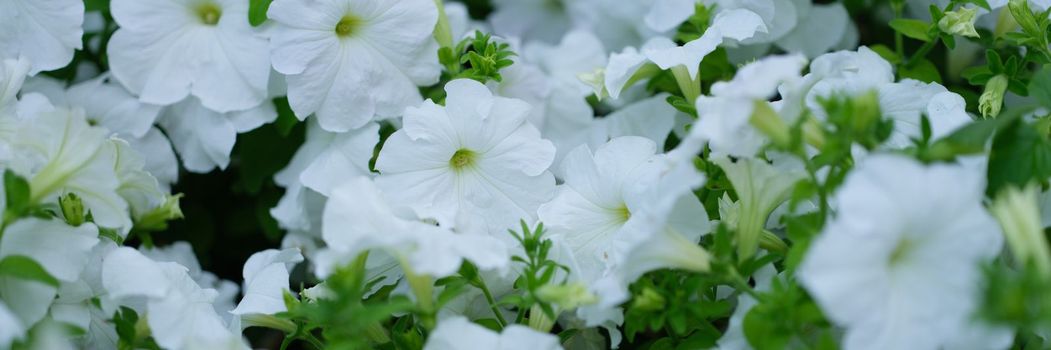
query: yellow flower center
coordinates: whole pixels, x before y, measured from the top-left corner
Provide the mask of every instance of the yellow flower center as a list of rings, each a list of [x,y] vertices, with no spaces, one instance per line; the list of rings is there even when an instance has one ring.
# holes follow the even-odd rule
[[[348,14],[343,17],[337,24],[335,28],[335,32],[339,37],[346,38],[351,36],[355,34],[360,27],[362,23],[361,19],[355,16]]]
[[[469,167],[473,166],[477,158],[477,154],[473,151],[466,149],[460,149],[454,153],[450,160],[450,166],[455,170],[459,171]]]
[[[210,2],[200,3],[200,4],[196,6],[195,11],[197,15],[203,24],[215,26],[218,23],[221,17],[222,13],[222,9],[217,5]]]

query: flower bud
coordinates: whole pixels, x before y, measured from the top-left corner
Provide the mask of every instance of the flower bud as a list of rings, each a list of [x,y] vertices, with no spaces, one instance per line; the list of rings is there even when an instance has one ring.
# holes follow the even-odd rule
[[[1000,113],[1008,84],[1008,80],[1007,76],[1000,74],[990,79],[985,85],[985,89],[979,99],[979,109],[983,117],[988,118],[996,117]]]
[[[1031,184],[1022,189],[1012,186],[1006,188],[999,193],[990,207],[990,211],[1000,223],[1010,249],[1021,264],[1032,262],[1040,273],[1046,276],[1051,273],[1051,253],[1043,233],[1040,212],[1037,201],[1038,186]]]
[[[666,301],[664,297],[652,288],[646,286],[639,295],[635,297],[632,303],[632,307],[635,308],[647,311],[654,311],[663,309],[666,305]]]
[[[761,132],[771,140],[771,143],[779,147],[787,148],[791,142],[790,132],[789,128],[779,115],[770,105],[767,101],[757,100],[753,106],[753,111],[749,121],[751,125]]]
[[[63,216],[68,224],[72,226],[78,226],[84,223],[86,220],[85,210],[81,199],[75,193],[69,193],[59,198],[59,203]]]
[[[538,297],[542,300],[559,306],[560,308],[568,310],[576,308],[579,306],[593,304],[598,301],[597,297],[588,291],[587,286],[580,283],[575,283],[564,285],[543,285],[537,292]]]
[[[959,35],[967,37],[980,37],[976,31],[974,25],[977,13],[977,8],[973,8],[961,7],[960,9],[953,11],[946,12],[944,16],[938,21],[938,26],[941,31],[948,34]]]

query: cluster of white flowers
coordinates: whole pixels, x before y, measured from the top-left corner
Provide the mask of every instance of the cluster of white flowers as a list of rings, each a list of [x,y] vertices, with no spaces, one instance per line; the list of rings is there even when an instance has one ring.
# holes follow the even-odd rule
[[[711,248],[719,229],[732,231],[732,256],[742,260],[765,256],[790,241],[780,217],[810,213],[826,218],[795,267],[768,264],[735,287],[763,294],[774,284],[798,283],[838,331],[837,339],[846,349],[998,349],[1010,346],[1015,331],[973,317],[981,304],[982,265],[1000,257],[1004,242],[1001,226],[985,206],[988,157],[982,152],[943,163],[922,162],[908,152],[921,139],[940,139],[973,122],[964,97],[939,84],[896,78],[895,65],[875,50],[858,45],[859,33],[843,4],[793,0],[496,0],[486,21],[472,20],[464,4],[425,0],[273,0],[265,10],[266,24],[252,26],[249,0],[111,0],[104,11],[87,11],[82,0],[0,0],[0,212],[0,350],[27,344],[107,349],[128,346],[126,336],[167,349],[246,349],[243,328],[279,321],[291,302],[315,303],[339,292],[323,282],[366,255],[370,294],[385,285],[418,303],[433,319],[424,349],[542,349],[619,347],[632,284],[651,271],[667,269],[714,275],[718,264],[733,264]],[[230,167],[237,136],[278,120],[274,99],[283,99],[308,131],[291,161],[272,180],[286,191],[270,214],[286,233],[279,248],[254,253],[244,264],[242,287],[203,270],[188,242],[159,247],[142,238],[182,215],[173,188],[182,170],[201,174]],[[885,137],[869,147],[841,145],[853,164],[833,193],[803,193],[799,182],[835,177],[833,169],[804,161],[835,141],[826,131],[842,113],[831,101],[851,101],[859,128],[887,119]],[[507,231],[543,224],[558,285],[545,289],[554,315],[492,302],[521,292],[522,261],[531,248]],[[476,28],[497,35],[488,41],[517,52],[496,79],[456,76],[439,52],[459,54],[456,42],[470,42]],[[760,301],[740,290],[719,296],[737,307],[717,347],[747,350],[745,314]],[[430,309],[443,289],[433,282],[458,276],[467,264],[480,271],[484,293],[465,292]],[[79,49],[105,55],[107,72],[91,65],[65,81],[46,74],[72,63]],[[297,294],[289,287],[291,273],[300,262],[321,284]],[[725,79],[705,76],[705,64],[717,53],[736,73]],[[712,188],[717,173],[727,194],[705,202],[697,194]],[[66,323],[83,331],[69,338],[45,330]],[[567,340],[548,333],[556,325],[579,334]],[[497,332],[474,322],[495,316],[502,320]],[[704,31],[685,36],[678,29],[695,22]],[[972,25],[954,23],[958,35],[975,31]],[[501,324],[517,313],[522,325]],[[663,83],[681,94],[652,88]],[[997,10],[1007,1],[987,1]]]

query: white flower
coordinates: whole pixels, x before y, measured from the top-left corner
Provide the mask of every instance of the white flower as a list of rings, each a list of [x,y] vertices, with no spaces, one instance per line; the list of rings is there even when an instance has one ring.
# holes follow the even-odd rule
[[[266,99],[270,68],[266,38],[252,28],[247,19],[248,4],[244,1],[230,0],[183,1],[171,0],[116,0],[110,5],[113,16],[120,26],[109,42],[107,51],[113,75],[126,87],[144,102],[159,105],[170,105],[186,99],[190,95],[197,97],[206,108],[222,113],[247,109],[260,105]]]
[[[857,30],[851,20],[846,8],[841,3],[811,5],[809,1],[803,2],[795,1],[796,4],[805,3],[804,7],[796,7],[796,10],[802,12],[797,24],[793,27],[791,31],[774,41],[777,46],[790,53],[801,53],[812,58],[835,48],[851,48],[856,46],[858,38]]]
[[[967,104],[962,97],[955,93],[949,91],[944,87],[936,83],[924,83],[910,79],[906,79],[899,82],[881,85],[878,90],[880,110],[883,116],[894,120],[894,131],[886,142],[887,147],[904,148],[912,145],[912,139],[921,137],[921,114],[926,114],[931,127],[932,138],[936,139],[946,136],[956,129],[972,120],[965,110]]]
[[[572,28],[575,16],[574,12],[590,10],[588,0],[497,0],[492,3],[495,9],[488,19],[495,33],[502,36],[517,37],[525,40],[552,43],[558,42],[563,35]]]
[[[297,236],[315,236],[320,239],[320,219],[326,196],[336,187],[347,179],[356,176],[370,176],[369,162],[372,158],[374,149],[379,140],[378,125],[372,122],[361,128],[343,133],[332,133],[321,128],[316,120],[307,120],[306,141],[297,151],[287,166],[275,175],[274,179],[277,184],[286,188],[286,192],[275,208],[270,211],[282,228],[293,230]]]
[[[213,273],[203,270],[199,263],[191,245],[187,242],[181,241],[167,246],[150,248],[140,247],[139,251],[145,256],[157,262],[171,262],[176,263],[187,269],[187,275],[202,287],[218,290],[218,296],[212,304],[217,313],[229,322],[228,312],[235,308],[235,301],[241,291],[238,285],[231,281],[221,279]]]
[[[83,31],[81,27],[84,20],[84,5],[82,1],[72,0],[13,0],[0,3],[0,59],[26,57],[33,64],[29,74],[35,75],[39,72],[53,70],[64,67],[73,59],[74,51],[81,48]]]
[[[240,334],[230,330],[212,306],[219,293],[214,289],[203,289],[189,276],[187,268],[172,262],[155,262],[132,248],[122,247],[111,251],[102,262],[102,281],[111,298],[118,300],[145,300],[145,309],[137,311],[145,316],[153,337],[161,347],[172,349],[194,349],[203,348],[246,349],[247,345],[241,343]]]
[[[99,241],[97,228],[89,223],[74,228],[58,220],[47,220],[35,218],[26,218],[7,224],[0,242],[0,260],[12,256],[24,256],[36,261],[46,272],[59,281],[68,282],[75,281],[85,267],[92,249]],[[4,300],[23,325],[31,326],[42,319],[53,302],[57,291],[55,287],[35,281],[23,280],[13,276],[2,276],[0,280],[0,299]]]
[[[104,136],[108,133],[105,129],[89,125],[81,110],[54,109],[36,114],[33,118],[21,121],[13,141],[16,159],[8,166],[29,179],[32,192],[31,201],[38,203],[57,201],[60,196],[72,192],[77,194],[82,200],[86,210],[90,210],[96,224],[102,227],[116,229],[125,235],[131,228],[131,220],[128,213],[128,203],[116,192],[121,184],[115,173],[116,149],[107,146],[110,141]]]
[[[325,277],[339,267],[347,264],[364,251],[372,249],[384,250],[414,272],[438,278],[448,276],[457,272],[463,260],[469,260],[481,269],[503,268],[510,262],[507,248],[497,239],[481,233],[463,232],[454,233],[450,230],[419,220],[407,208],[393,205],[386,199],[387,193],[383,192],[367,177],[355,177],[334,190],[325,208],[323,219],[322,235],[329,248],[318,254],[316,261],[318,274]]]
[[[284,301],[284,293],[291,293],[288,286],[290,269],[303,260],[303,258],[298,249],[292,249],[278,250],[270,249],[253,254],[244,265],[243,273],[244,281],[244,297],[235,309],[230,312],[236,315],[255,314],[266,314],[270,315],[287,311]]]
[[[110,79],[109,75],[103,75],[97,78],[73,85],[66,92],[66,100],[69,105],[84,108],[89,119],[127,139],[135,139],[144,137],[151,129],[153,124],[159,116],[162,107],[141,102],[124,88]]]
[[[580,91],[580,95],[586,97],[591,88],[579,80],[578,75],[593,72],[596,68],[605,67],[607,62],[607,55],[601,42],[593,33],[582,30],[574,30],[565,34],[557,45],[550,45],[539,42],[527,42],[521,51],[521,55],[526,61],[534,63],[544,71],[553,80],[558,82],[553,84],[573,86]]]
[[[377,0],[276,0],[271,5],[267,15],[277,23],[272,32],[270,46],[274,69],[287,76],[289,103],[300,120],[315,113],[323,129],[340,132],[361,127],[375,117],[391,117],[400,115],[405,107],[418,104],[421,98],[416,86],[430,85],[437,81],[440,71],[432,33],[438,18],[434,2],[426,0],[385,1]]]
[[[847,329],[844,341],[845,349],[881,349],[902,348],[931,349],[951,347],[958,335],[972,332],[971,317],[979,303],[981,274],[980,263],[998,256],[1003,242],[996,221],[983,209],[984,174],[962,166],[941,164],[926,166],[902,156],[876,155],[868,158],[851,173],[835,197],[836,214],[812,244],[797,274],[803,284],[833,322]]]
[[[10,59],[3,60],[0,65],[0,119],[13,113],[14,106],[17,101],[17,96],[30,69],[30,65],[28,60],[23,58],[18,60]]]
[[[563,163],[566,179],[556,198],[540,207],[539,216],[552,236],[572,251],[578,268],[571,272],[587,283],[595,282],[617,261],[627,260],[617,248],[615,243],[629,233],[621,231],[631,219],[640,220],[634,213],[646,210],[645,206],[652,204],[647,197],[638,193],[657,180],[661,170],[655,143],[645,138],[628,136],[616,138],[592,152],[587,145],[583,145],[570,152]],[[683,232],[692,231],[699,226],[688,227],[684,225],[674,228]],[[699,201],[694,205],[689,205],[690,209],[700,208]],[[702,210],[691,215],[705,216]],[[658,227],[654,231],[663,229]]]
[[[662,37],[658,37],[651,40],[643,51],[644,55],[662,69],[669,69],[681,65],[686,67],[690,77],[697,77],[700,64],[704,57],[713,51],[726,39],[743,40],[751,37],[758,33],[766,32],[767,28],[760,17],[754,12],[744,9],[732,9],[719,12],[712,20],[712,24],[700,38],[691,41],[682,46],[677,45],[669,39]]]
[[[680,46],[669,38],[658,36],[647,41],[640,50],[630,47],[626,48],[621,52],[612,54],[604,71],[603,85],[611,98],[617,99],[622,91],[640,79],[638,75],[645,75],[644,69],[650,61],[661,69],[682,69],[684,74],[691,79],[697,79],[701,61],[726,40],[743,40],[768,30],[759,15],[747,9],[733,9],[720,12],[712,19],[712,23],[701,37]]]
[[[789,155],[771,154],[772,164],[764,160],[755,158],[742,158],[735,162],[725,156],[717,157],[711,160],[721,167],[730,181],[738,198],[737,231],[738,237],[737,242],[739,255],[747,258],[756,252],[759,237],[771,213],[789,198],[796,183],[805,178],[804,164]]]
[[[800,72],[806,64],[806,59],[798,54],[785,56],[771,56],[745,66],[739,70],[733,80],[726,82],[717,82],[711,86],[712,96],[701,96],[696,102],[699,120],[693,127],[683,143],[681,152],[691,156],[699,152],[704,140],[708,142],[713,152],[741,157],[752,157],[768,142],[767,137],[753,126],[753,114],[766,113],[774,111],[768,103],[765,111],[755,111],[757,104],[764,103],[776,93],[776,88],[782,84],[792,84],[801,79]],[[774,114],[761,117],[781,118]]]
[[[376,162],[376,167],[381,173],[376,182],[396,204],[410,206],[420,217],[436,219],[442,226],[451,226],[466,215],[475,215],[486,222],[488,231],[502,234],[521,220],[533,221],[537,207],[551,198],[554,191],[554,177],[547,170],[555,155],[555,147],[548,141],[541,139],[538,131],[525,120],[530,110],[529,105],[519,100],[496,97],[483,85],[472,80],[455,80],[446,85],[447,99],[444,107],[427,100],[421,107],[407,108],[403,128],[388,138]]]
[[[26,332],[26,328],[12,311],[2,302],[0,302],[0,348],[9,348],[14,341],[23,339]]]
[[[817,118],[824,118],[824,112],[817,101],[819,97],[828,98],[835,94],[853,96],[876,90],[882,85],[894,82],[894,72],[892,66],[875,52],[866,47],[861,47],[856,51],[842,51],[830,53],[817,57],[811,62],[810,71],[804,78],[806,82],[802,84],[808,87],[806,97],[806,106],[816,113]]]
[[[216,168],[224,169],[229,165],[231,153],[238,133],[244,133],[276,119],[277,113],[274,105],[268,102],[251,109],[227,113],[220,113],[207,108],[196,97],[192,97],[164,109],[158,122],[168,134],[186,169],[195,172],[204,173]]]
[[[527,327],[519,325],[512,325],[505,328],[502,332],[498,333],[476,324],[463,317],[453,317],[441,321],[427,339],[424,350],[524,350],[528,349],[539,350],[562,350],[558,336],[546,333],[541,333]]]

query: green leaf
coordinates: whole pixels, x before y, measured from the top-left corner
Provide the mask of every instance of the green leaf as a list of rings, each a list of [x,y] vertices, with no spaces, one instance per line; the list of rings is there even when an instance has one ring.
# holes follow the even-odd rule
[[[894,30],[910,38],[927,42],[931,40],[931,38],[928,33],[931,27],[929,23],[923,21],[912,19],[894,19],[889,24]]]
[[[1046,135],[1041,135],[1036,129],[1019,118],[1015,120],[998,132],[994,139],[989,161],[987,194],[993,194],[998,193],[1000,189],[1009,184],[1024,186],[1033,181],[1044,182],[1051,176],[1051,143],[1047,139]]]
[[[30,186],[27,180],[8,169],[4,173],[4,181],[5,197],[7,210],[17,215],[24,213],[30,205],[30,201],[31,191]]]
[[[1028,86],[1029,95],[1032,97],[1043,107],[1051,109],[1051,65],[1045,65],[1032,78]]]
[[[20,279],[40,282],[57,288],[60,282],[52,276],[37,262],[29,257],[17,255],[12,255],[0,260],[0,276],[6,276]]]
[[[901,64],[901,59],[894,50],[886,46],[887,45],[878,44],[870,47],[876,53],[893,65]]]
[[[85,12],[100,11],[108,11],[110,6],[110,0],[84,0]]]
[[[249,23],[253,26],[258,26],[264,23],[267,19],[267,12],[272,0],[249,0],[249,8],[248,15]]]
[[[926,59],[922,59],[909,66],[902,66],[899,72],[900,78],[910,78],[929,83],[941,83],[941,77],[937,67],[933,63]]]
[[[295,115],[289,104],[287,97],[285,97],[272,99],[278,113],[278,117],[274,124],[279,134],[283,137],[288,137],[291,132],[300,121]]]

